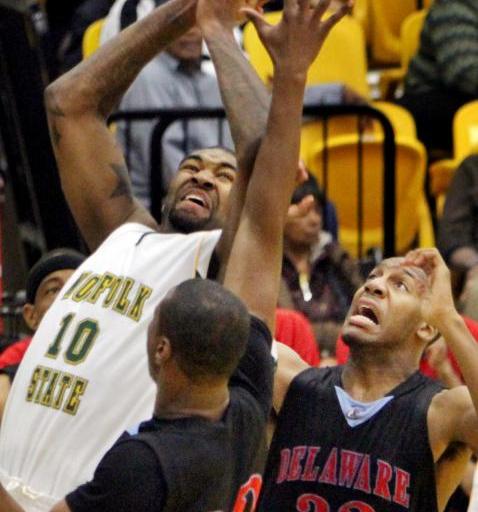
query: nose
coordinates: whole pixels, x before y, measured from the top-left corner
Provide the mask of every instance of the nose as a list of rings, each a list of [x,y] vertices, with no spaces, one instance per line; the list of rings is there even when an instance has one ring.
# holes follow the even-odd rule
[[[201,170],[195,174],[191,179],[192,182],[205,189],[210,190],[214,188],[214,178],[210,171],[206,170]]]
[[[365,283],[364,288],[366,292],[377,297],[384,297],[386,294],[386,289],[384,280],[381,278],[375,278]]]

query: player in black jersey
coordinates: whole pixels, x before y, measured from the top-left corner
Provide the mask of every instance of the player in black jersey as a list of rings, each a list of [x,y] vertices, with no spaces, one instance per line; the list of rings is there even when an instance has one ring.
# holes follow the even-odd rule
[[[285,0],[285,19],[275,27],[268,25],[257,11],[249,8],[244,10],[254,22],[274,62],[273,92],[267,130],[258,152],[224,279],[224,288],[210,281],[189,280],[174,288],[156,310],[148,335],[148,356],[151,375],[159,385],[153,419],[140,425],[138,434],[125,434],[102,459],[92,481],[80,487],[55,506],[51,512],[140,512],[206,512],[254,510],[262,480],[260,475],[265,459],[265,426],[272,400],[272,362],[270,347],[280,280],[283,229],[295,180],[299,152],[303,97],[308,67],[315,58],[329,30],[348,10],[348,5],[321,21],[331,0],[321,0],[316,7],[309,7],[309,0]],[[217,30],[215,11],[229,9],[232,24],[237,6],[235,0],[198,0],[198,20],[203,30]],[[1,487],[0,506],[2,512],[22,510]]]
[[[356,293],[343,328],[343,336],[350,349],[350,360],[342,367],[318,369],[310,368],[285,347],[281,347],[274,397],[274,407],[279,414],[267,464],[259,510],[270,512],[282,511],[318,512],[435,512],[444,510],[449,497],[460,482],[471,451],[478,449],[478,347],[454,306],[448,270],[436,248],[411,251],[406,257],[385,260],[373,270],[362,287]],[[448,391],[418,372],[419,362],[424,349],[437,338],[440,332],[459,363],[466,385]]]

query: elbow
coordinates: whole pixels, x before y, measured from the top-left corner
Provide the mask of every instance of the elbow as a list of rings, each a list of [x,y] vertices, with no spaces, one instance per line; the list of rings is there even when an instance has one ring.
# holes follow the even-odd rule
[[[77,116],[89,113],[96,113],[97,110],[91,100],[91,95],[82,84],[81,80],[77,80],[75,76],[70,76],[71,72],[62,76],[49,85],[44,92],[44,103],[48,116]]]

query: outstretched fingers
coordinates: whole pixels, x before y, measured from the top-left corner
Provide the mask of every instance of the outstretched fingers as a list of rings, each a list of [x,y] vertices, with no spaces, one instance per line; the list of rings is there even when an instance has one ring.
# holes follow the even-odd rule
[[[271,26],[265,19],[263,14],[262,9],[258,10],[250,7],[244,7],[240,9],[240,13],[246,17],[255,27],[260,37],[265,30]]]
[[[320,0],[315,3],[314,8],[313,6],[314,11],[313,15],[314,21],[320,21],[325,13],[329,8],[331,3],[331,0]]]
[[[353,6],[353,0],[349,0],[342,4],[341,7],[332,14],[325,20],[322,23],[324,29],[327,33],[345,16],[350,13]],[[317,22],[321,20],[323,15],[325,11],[320,12],[316,10],[314,17]],[[331,4],[328,0],[324,3]]]

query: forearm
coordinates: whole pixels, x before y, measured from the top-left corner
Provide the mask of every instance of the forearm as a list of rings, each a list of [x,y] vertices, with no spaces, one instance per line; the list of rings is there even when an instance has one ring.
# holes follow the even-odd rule
[[[457,312],[448,315],[444,315],[438,328],[452,351],[457,361],[464,380],[469,391],[476,411],[478,411],[478,343],[474,340],[463,319]]]
[[[170,0],[148,16],[129,27],[102,47],[90,58],[84,61],[56,81],[47,89],[46,96],[47,109],[53,113],[59,110],[65,115],[81,114],[91,112],[106,118],[119,101],[139,72],[157,53],[163,50],[173,41],[192,27],[195,21],[196,0]]]
[[[240,170],[251,173],[260,142],[265,132],[270,103],[270,96],[266,88],[242,53],[233,35],[232,28],[212,23],[202,30],[216,70],[222,98],[230,126]]]
[[[296,77],[282,73],[275,74],[271,109],[266,132],[257,157],[248,190],[237,235],[235,239],[225,278],[225,285],[240,297],[246,304],[251,312],[266,321],[270,330],[274,333],[275,311],[279,288],[282,257],[282,242],[284,221],[294,185],[298,162],[303,93],[305,82],[305,76]]]
[[[234,38],[232,27],[225,27],[216,22],[203,27],[203,34],[207,43],[216,71],[224,107],[226,111],[234,143],[238,166],[238,174],[229,198],[229,211],[221,242],[218,248],[223,265],[221,274],[224,272],[241,214],[250,177],[261,141],[265,132],[270,103],[270,96],[264,85],[242,53]]]
[[[272,100],[266,134],[263,140],[256,160],[255,169],[260,170],[261,176],[251,182],[247,198],[247,204],[253,213],[259,227],[263,224],[266,231],[271,232],[271,220],[259,214],[257,207],[267,212],[267,216],[273,218],[277,228],[282,229],[294,186],[298,167],[303,98],[306,76],[302,74],[290,73],[287,68],[274,71]]]

